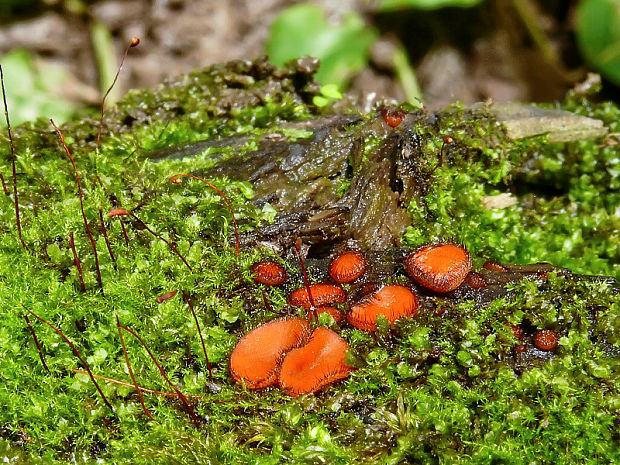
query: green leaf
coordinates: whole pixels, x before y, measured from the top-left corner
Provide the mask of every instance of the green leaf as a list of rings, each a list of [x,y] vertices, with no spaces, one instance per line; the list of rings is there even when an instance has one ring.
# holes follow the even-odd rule
[[[620,0],[585,0],[580,3],[577,13],[577,23],[576,32],[579,46],[583,54],[593,67],[616,84],[620,86]]]
[[[445,7],[472,7],[477,5],[484,0],[382,0],[379,4],[378,10],[385,11],[410,8],[421,9],[437,9]]]
[[[4,73],[7,102],[12,126],[17,126],[26,121],[34,120],[41,117],[54,119],[58,125],[74,116],[77,107],[62,96],[58,96],[60,89],[67,85],[71,85],[71,75],[59,65],[44,64],[36,61],[32,54],[26,50],[16,49],[0,58]],[[0,126],[5,127],[6,123],[4,118],[0,118]]]
[[[266,48],[272,62],[281,65],[294,58],[305,55],[316,57],[321,60],[321,66],[316,76],[317,80],[324,84],[335,84],[342,88],[350,78],[367,64],[369,48],[378,35],[374,29],[366,27],[361,16],[355,13],[346,14],[339,25],[332,25],[326,21],[323,9],[318,6],[309,4],[300,4],[287,9],[277,17],[272,26]]]

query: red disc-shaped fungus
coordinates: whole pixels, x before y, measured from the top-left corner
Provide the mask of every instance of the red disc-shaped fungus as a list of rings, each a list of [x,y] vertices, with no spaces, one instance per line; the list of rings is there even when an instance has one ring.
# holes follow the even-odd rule
[[[241,338],[231,354],[230,363],[230,373],[238,383],[244,383],[249,389],[259,389],[267,387],[277,382],[280,365],[285,354],[291,350],[300,346],[306,342],[311,330],[309,323],[304,319],[296,317],[291,317],[274,320],[254,329]]]
[[[478,273],[471,271],[466,275],[465,280],[465,282],[471,287],[475,289],[479,289],[485,287],[486,285],[486,281],[482,275]]]
[[[412,252],[405,260],[405,268],[408,274],[418,283],[427,288],[437,292],[448,292],[453,290],[461,284],[471,269],[471,258],[465,247],[452,243],[443,243],[441,244],[430,244]]]
[[[384,286],[373,294],[368,296],[352,307],[347,316],[348,321],[354,326],[363,330],[374,331],[376,328],[376,321],[379,315],[384,315],[391,324],[403,317],[412,317],[416,315],[419,307],[418,299],[413,291],[405,286],[392,284]]]
[[[405,111],[397,109],[384,108],[380,111],[385,122],[392,128],[396,127],[401,124],[404,119],[406,115]]]
[[[540,329],[535,333],[534,338],[534,343],[538,349],[545,351],[550,351],[554,349],[558,346],[559,340],[558,334],[552,330],[546,329]]]
[[[360,277],[366,271],[367,263],[364,255],[361,251],[349,250],[338,255],[331,261],[328,272],[333,280],[339,283],[349,283]]]
[[[343,288],[337,285],[326,283],[318,283],[310,286],[310,292],[317,308],[326,305],[334,303],[342,303],[346,301],[346,293]],[[288,299],[289,305],[302,307],[307,310],[312,307],[307,288],[303,287],[295,290],[289,295]]]
[[[269,286],[274,286],[279,285],[285,282],[287,277],[286,271],[282,265],[276,262],[269,260],[264,260],[251,265],[253,266],[249,269],[254,276],[254,281],[261,284]]]
[[[284,358],[279,375],[279,385],[284,391],[293,396],[298,396],[303,394],[315,392],[326,386],[339,380],[348,377],[353,368],[345,364],[346,351],[349,347],[348,343],[332,330],[324,327],[319,327],[312,334],[307,344],[291,351]]]

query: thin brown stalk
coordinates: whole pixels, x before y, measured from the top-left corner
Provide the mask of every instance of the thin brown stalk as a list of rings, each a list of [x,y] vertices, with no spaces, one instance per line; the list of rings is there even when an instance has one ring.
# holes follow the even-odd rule
[[[50,371],[45,361],[44,355],[43,354],[42,349],[35,331],[30,321],[30,320],[26,314],[23,315],[23,316],[27,324],[32,335],[37,348],[40,359],[45,370],[49,373],[50,373]]]
[[[2,186],[6,196],[10,196],[10,192],[6,184],[6,182],[4,177],[1,172],[0,175],[0,180],[2,184]]]
[[[269,312],[281,315],[287,314],[286,313],[282,311],[278,311],[274,309],[273,308],[269,302],[269,301],[264,288],[261,287],[262,294],[264,303],[266,308]]]
[[[86,288],[83,275],[83,271],[81,265],[76,249],[74,241],[74,234],[71,230],[67,239],[72,250],[74,259],[74,263],[78,271],[78,274],[82,290],[82,292],[86,292]]]
[[[114,412],[114,409],[105,396],[99,385],[96,381],[89,366],[80,354],[76,347],[65,335],[61,330],[45,319],[41,317],[33,312],[22,303],[20,301],[20,305],[29,313],[40,321],[44,323],[54,330],[58,335],[62,337],[65,342],[70,346],[75,356],[79,359],[82,364],[86,369],[90,378],[103,400],[106,405],[110,410]]]
[[[21,225],[19,205],[17,185],[16,162],[16,158],[9,116],[4,83],[4,76],[1,64],[0,67],[0,80],[2,91],[4,107],[10,145],[10,149],[12,158],[12,165],[13,187],[16,222],[20,241],[25,250],[29,250],[23,238]]]
[[[122,218],[119,218],[119,219],[121,226],[121,227],[125,240],[127,247],[129,244],[129,239],[124,222]]]
[[[79,174],[73,157],[66,143],[63,134],[51,118],[50,121],[57,133],[69,159],[72,165],[76,178],[82,216],[86,231],[90,241],[94,254],[98,284],[103,295],[103,286],[97,251],[95,241],[90,229],[84,208],[83,193]]]
[[[134,384],[108,377],[92,373],[94,377],[102,380],[126,387],[135,388]],[[169,397],[179,397],[179,395],[175,392],[160,391],[147,388],[140,386],[140,390],[147,393]],[[73,368],[69,368],[69,370],[75,373],[84,375],[88,375],[88,372],[86,371]],[[204,396],[196,395],[185,396],[190,399],[202,399]],[[223,403],[223,401],[219,401],[215,400],[215,402],[219,402]]]
[[[102,232],[105,239],[105,240],[109,254],[113,262],[116,262],[116,259],[112,250],[109,240],[103,216],[102,210],[100,207],[99,211],[100,225],[101,223]]]
[[[120,64],[114,79],[112,83],[105,93],[102,99],[101,106],[100,119],[98,131],[97,142],[96,148],[99,150],[101,137],[104,114],[105,101],[107,97],[116,83],[130,49],[139,45],[140,39],[134,36],[128,45],[125,50]]]
[[[129,373],[137,393],[143,410],[146,415],[150,420],[154,420],[154,419],[148,410],[144,402],[142,391],[136,380],[134,373],[132,369],[128,354],[125,343],[121,328],[120,321],[118,315],[116,314],[117,327],[126,363]]]
[[[231,214],[233,222],[236,244],[236,252],[238,257],[240,254],[240,242],[237,223],[233,208],[227,197],[220,189],[210,182],[200,177],[190,174],[179,173],[181,174],[176,174],[171,177],[170,181],[176,184],[178,184],[182,181],[178,178],[185,177],[197,180],[202,182],[216,191],[222,198],[225,202]]]
[[[142,225],[143,225],[146,230],[154,236],[167,244],[170,249],[179,257],[191,272],[194,270],[192,268],[186,260],[174,245],[169,241],[151,229],[134,214],[131,212],[131,216],[136,220]]]
[[[194,318],[197,328],[198,332],[201,342],[204,355],[206,360],[207,366],[209,373],[209,380],[213,381],[212,369],[206,349],[205,343],[203,337],[198,319],[192,303],[184,289],[182,291],[183,297],[187,303]]]
[[[166,381],[173,389],[178,395],[180,399],[186,407],[196,427],[200,429],[200,422],[192,406],[186,397],[178,388],[168,377],[165,371],[159,362],[145,342],[138,334],[128,327],[124,325],[120,324],[120,327],[128,332],[138,339],[143,346],[147,351],[149,355]]]
[[[192,268],[175,246],[173,244],[151,229],[141,220],[132,212],[126,209],[120,208],[114,208],[107,213],[108,217],[113,218],[115,217],[130,216],[133,218],[151,234],[155,237],[166,243],[171,250],[180,258],[190,271],[193,271]]]
[[[301,255],[301,246],[302,242],[300,238],[298,238],[295,243],[295,250],[301,267],[302,273],[309,298],[311,305],[311,310],[313,317],[315,321],[317,320],[316,305],[313,297],[311,291],[311,287],[309,279],[305,265],[303,259]]]
[[[443,140],[442,147],[441,147],[439,160],[436,166],[430,171],[429,175],[432,175],[438,168],[442,166],[443,162],[444,149],[447,144],[450,144],[454,142],[453,138],[449,136],[445,136]]]

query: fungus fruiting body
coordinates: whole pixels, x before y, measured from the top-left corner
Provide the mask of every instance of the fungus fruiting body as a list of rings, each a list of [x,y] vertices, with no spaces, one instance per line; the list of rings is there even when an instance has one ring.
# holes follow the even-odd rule
[[[471,269],[471,258],[466,249],[459,245],[452,243],[440,243],[427,245],[411,253],[405,260],[405,267],[408,274],[418,283],[427,288],[437,292],[449,292],[457,288],[463,281]]]
[[[507,272],[508,270],[505,266],[495,261],[488,261],[483,264],[483,268],[484,268],[491,271],[502,272]]]
[[[249,389],[261,389],[274,384],[277,380],[280,364],[284,355],[290,350],[300,346],[306,341],[310,333],[310,326],[306,319],[295,317],[274,320],[254,329],[241,338],[231,354],[230,363],[230,373],[238,383],[244,383]]]
[[[346,293],[344,289],[337,285],[326,283],[317,283],[309,286],[310,291],[305,287],[294,290],[288,297],[288,301],[290,305],[302,307],[308,311],[313,305],[311,299],[314,303],[314,306],[318,307],[334,303],[342,303],[346,301]],[[309,296],[312,295],[312,300]]]
[[[178,292],[177,290],[173,290],[173,291],[168,292],[161,295],[156,298],[156,302],[160,304],[174,297]]]
[[[363,253],[355,250],[349,250],[338,255],[331,261],[328,272],[331,278],[338,283],[349,283],[357,279],[365,272],[367,265],[366,259]]]
[[[470,271],[465,278],[465,282],[471,287],[475,289],[479,289],[485,287],[486,285],[486,281],[482,275],[478,273]]]
[[[512,324],[508,322],[507,321],[507,325],[511,328],[512,334],[515,339],[522,340],[524,336],[524,332],[521,326],[519,325]]]
[[[378,316],[383,315],[391,324],[403,317],[411,317],[416,315],[419,307],[418,299],[413,291],[406,287],[401,285],[386,285],[374,293],[369,295],[360,302],[352,307],[347,316],[348,321],[354,326],[360,329],[372,331],[376,330],[376,323]]]
[[[346,351],[349,347],[348,343],[336,333],[328,328],[320,327],[313,332],[307,344],[299,348],[290,351],[283,360],[279,376],[279,384],[282,389],[292,396],[297,396],[318,391],[325,386],[339,380],[347,377],[353,368],[345,364]]]
[[[393,128],[399,126],[402,122],[406,116],[406,112],[402,110],[397,109],[383,108],[381,110],[381,114],[384,120],[389,126]]]
[[[550,351],[554,349],[558,346],[559,340],[558,334],[555,331],[547,329],[540,329],[535,333],[534,338],[534,343],[538,349],[545,351]]]
[[[249,269],[254,276],[253,279],[257,283],[269,286],[274,286],[282,284],[286,281],[287,276],[286,271],[282,265],[276,262],[269,260],[265,260],[256,263]]]

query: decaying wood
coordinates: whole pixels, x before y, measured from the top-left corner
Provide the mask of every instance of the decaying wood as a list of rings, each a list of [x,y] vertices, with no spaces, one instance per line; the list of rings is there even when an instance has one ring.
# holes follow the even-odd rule
[[[243,242],[247,245],[267,242],[278,251],[287,250],[298,236],[317,250],[326,249],[338,242],[353,239],[363,249],[380,250],[399,245],[400,238],[410,222],[406,209],[413,197],[424,195],[431,181],[432,165],[421,155],[429,136],[420,136],[416,130],[419,125],[432,127],[448,114],[417,111],[408,114],[398,127],[390,128],[378,113],[367,120],[353,114],[336,114],[300,122],[284,124],[281,129],[261,138],[259,149],[242,157],[218,162],[214,168],[198,175],[207,177],[220,176],[248,180],[255,186],[256,194],[254,201],[259,207],[268,202],[279,211],[275,222],[245,235]],[[481,124],[498,125],[498,133],[504,132],[509,139],[521,139],[546,134],[550,140],[565,141],[599,137],[607,132],[601,121],[558,110],[550,110],[515,104],[479,104],[467,110],[467,117]],[[200,142],[151,154],[152,158],[185,157],[199,153],[208,147],[240,147],[247,141],[247,135],[220,140]],[[291,141],[282,134],[285,129],[302,129],[313,132],[309,138]],[[472,150],[457,141],[447,152]],[[365,150],[365,146],[374,137],[381,143],[370,150]],[[351,182],[344,194],[338,191],[344,182]]]

